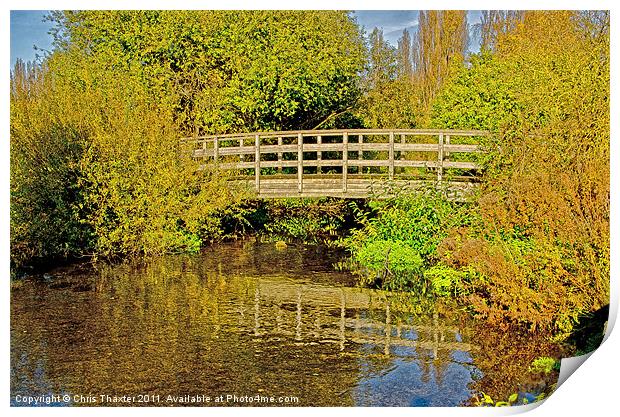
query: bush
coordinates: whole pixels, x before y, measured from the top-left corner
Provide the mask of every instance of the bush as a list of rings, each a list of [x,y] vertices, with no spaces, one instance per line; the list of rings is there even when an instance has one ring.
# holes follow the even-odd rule
[[[595,310],[609,302],[609,132],[609,15],[604,12],[539,11],[525,12],[523,21],[510,32],[498,35],[497,49],[473,59],[471,67],[462,69],[451,82],[435,103],[433,124],[437,127],[479,128],[494,129],[496,133],[488,143],[487,168],[478,203],[484,229],[454,232],[444,244],[445,264],[457,270],[474,269],[479,276],[471,281],[471,294],[467,300],[476,312],[493,320],[520,323],[532,329],[551,329],[560,336],[569,334],[581,313]]]
[[[366,271],[366,282],[392,289],[421,288],[425,291],[427,287],[424,270],[437,262],[438,258],[437,248],[451,228],[461,227],[474,222],[476,217],[468,205],[447,200],[442,192],[433,190],[417,194],[405,195],[389,200],[372,202],[375,218],[368,213],[359,213],[359,220],[364,227],[352,232],[351,236],[343,240],[342,244],[351,252],[353,260]]]
[[[170,110],[157,104],[133,70],[107,69],[105,63],[76,51],[66,51],[53,54],[42,67],[26,69],[21,63],[16,67],[11,82],[11,255],[13,266],[18,267],[36,258],[93,254],[105,256],[157,253],[198,250],[202,241],[219,233],[218,210],[236,201],[224,186],[225,178],[207,171],[196,171],[196,163],[187,158],[180,158],[179,136]]]

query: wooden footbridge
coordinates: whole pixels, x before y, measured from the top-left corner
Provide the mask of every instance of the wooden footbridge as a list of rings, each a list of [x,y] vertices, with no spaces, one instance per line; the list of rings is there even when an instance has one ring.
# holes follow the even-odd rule
[[[477,157],[482,151],[480,140],[488,132],[467,130],[349,129],[345,130],[324,130],[246,133],[186,138],[182,140],[194,159],[201,161],[201,167],[229,171],[232,185],[248,189],[261,198],[302,197],[384,198],[406,191],[426,189],[430,186],[443,188],[450,198],[463,199],[476,187],[481,169]]]

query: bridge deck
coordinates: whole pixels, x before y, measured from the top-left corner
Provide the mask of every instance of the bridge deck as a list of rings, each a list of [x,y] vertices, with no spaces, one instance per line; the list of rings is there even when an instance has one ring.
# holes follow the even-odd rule
[[[310,175],[302,177],[300,190],[298,179],[296,175],[286,175],[261,177],[260,188],[256,193],[256,181],[252,178],[234,178],[229,181],[232,186],[255,194],[259,198],[283,198],[300,197],[304,198],[321,197],[335,197],[355,199],[360,198],[375,198],[379,199],[392,197],[400,193],[422,191],[436,184],[423,179],[396,179],[390,180],[386,177],[372,177],[352,174],[348,176],[345,189],[341,178],[331,175]],[[444,180],[441,185],[443,186],[448,198],[456,200],[464,200],[474,192],[479,183],[460,178],[450,181]]]
[[[305,197],[384,198],[406,191],[418,191],[432,186],[444,188],[451,199],[465,199],[475,188],[479,176],[480,166],[477,161],[477,154],[482,152],[478,140],[489,133],[480,131],[436,130],[402,130],[333,130],[254,133],[187,138],[183,140],[191,157],[200,161],[202,170],[208,167],[234,172],[231,185],[251,190],[260,198]]]

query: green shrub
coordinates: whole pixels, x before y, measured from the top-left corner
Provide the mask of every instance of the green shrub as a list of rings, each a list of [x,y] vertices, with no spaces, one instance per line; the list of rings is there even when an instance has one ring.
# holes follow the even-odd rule
[[[548,374],[559,367],[559,363],[554,359],[550,357],[542,356],[544,357],[539,357],[534,360],[529,368],[529,372],[538,373],[542,372],[543,373]]]
[[[467,204],[447,200],[441,191],[429,190],[424,193],[403,195],[393,199],[370,203],[374,213],[358,213],[359,220],[362,224],[361,228],[353,231],[350,237],[343,239],[342,243],[351,253],[354,260],[359,266],[367,271],[366,282],[386,286],[393,289],[405,288],[413,286],[419,287],[419,283],[426,283],[424,270],[435,264],[438,259],[437,249],[451,228],[457,228],[476,221],[476,216]],[[377,281],[376,277],[389,277],[393,279],[381,279]]]
[[[465,286],[470,277],[471,271],[460,271],[458,270],[439,263],[431,267],[424,271],[424,276],[431,284],[435,294],[441,296],[453,296],[455,297],[464,295],[466,292]]]

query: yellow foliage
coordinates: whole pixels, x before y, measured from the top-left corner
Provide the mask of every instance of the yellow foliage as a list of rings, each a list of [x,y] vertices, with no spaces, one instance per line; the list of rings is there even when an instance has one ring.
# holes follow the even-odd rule
[[[56,52],[42,68],[16,69],[12,80],[11,127],[12,256],[16,266],[34,257],[64,256],[91,253],[107,256],[118,254],[157,253],[198,249],[202,240],[217,236],[217,211],[236,200],[224,186],[225,177],[205,171],[197,171],[197,164],[188,158],[182,158],[178,131],[173,120],[172,109],[155,101],[137,75],[130,69],[114,69],[76,52]],[[62,230],[57,230],[56,224],[62,224]]]
[[[476,242],[474,251],[466,248],[474,242],[454,246],[459,264],[473,266],[488,279],[477,281],[474,289],[477,295],[470,299],[475,309],[486,316],[526,323],[534,328],[552,328],[559,332],[568,332],[581,313],[595,310],[609,302],[609,195],[610,191],[609,160],[609,26],[604,14],[593,15],[570,11],[524,12],[523,19],[515,24],[514,29],[497,35],[496,54],[502,66],[503,81],[520,105],[515,117],[499,136],[499,145],[479,202],[488,234],[499,238]]]

